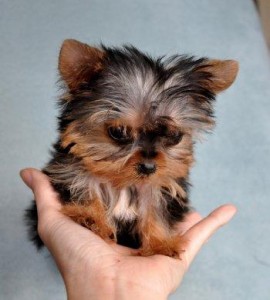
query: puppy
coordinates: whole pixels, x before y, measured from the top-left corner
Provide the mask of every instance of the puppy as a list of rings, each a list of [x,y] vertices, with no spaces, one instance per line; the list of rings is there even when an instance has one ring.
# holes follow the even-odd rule
[[[125,46],[121,48],[110,48],[103,46],[96,48],[74,40],[65,40],[60,51],[59,62],[59,72],[65,86],[65,92],[59,102],[60,109],[59,122],[59,138],[54,147],[51,160],[42,171],[49,176],[54,189],[58,192],[63,205],[62,209],[63,213],[109,242],[113,241],[123,245],[139,249],[139,253],[144,256],[159,254],[175,257],[179,257],[182,242],[176,227],[191,209],[188,197],[188,180],[189,172],[194,160],[193,153],[193,145],[200,134],[211,130],[214,124],[213,105],[216,94],[228,88],[234,81],[238,71],[238,63],[233,60],[214,60],[177,55],[165,59],[161,57],[155,59],[131,46]],[[42,244],[37,232],[37,215],[34,201],[25,214],[31,240],[40,248]]]

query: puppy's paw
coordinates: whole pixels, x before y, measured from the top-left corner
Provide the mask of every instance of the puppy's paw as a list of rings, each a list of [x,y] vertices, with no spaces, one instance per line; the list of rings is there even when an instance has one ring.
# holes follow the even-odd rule
[[[180,236],[173,236],[175,237],[171,237],[166,240],[154,240],[148,241],[151,243],[145,243],[139,250],[139,255],[143,256],[162,255],[163,255],[178,259],[182,259],[181,258],[180,254],[184,252],[183,242]]]
[[[91,222],[93,223],[89,226],[87,226],[91,231],[98,235],[107,242],[112,243],[112,242],[116,242],[116,235],[115,230],[103,222]]]

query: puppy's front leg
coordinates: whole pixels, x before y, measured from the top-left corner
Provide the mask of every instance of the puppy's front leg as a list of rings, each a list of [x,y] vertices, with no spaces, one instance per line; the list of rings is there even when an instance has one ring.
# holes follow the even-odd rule
[[[65,204],[62,209],[62,212],[73,220],[77,223],[89,229],[106,241],[116,241],[116,229],[109,222],[106,214],[106,210],[103,203],[97,198],[81,203],[77,203],[73,202],[69,204]]]
[[[142,245],[139,252],[143,256],[149,256],[157,254],[165,255],[171,257],[180,259],[180,254],[183,250],[183,242],[181,236],[175,232],[175,230],[169,228],[167,224],[162,223],[162,221],[150,213],[140,227],[139,230],[142,241]]]

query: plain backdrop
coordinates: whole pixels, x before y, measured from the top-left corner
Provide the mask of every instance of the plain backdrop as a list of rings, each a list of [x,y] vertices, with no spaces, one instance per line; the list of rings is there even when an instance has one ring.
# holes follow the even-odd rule
[[[62,280],[52,260],[46,251],[39,254],[27,240],[22,215],[32,196],[20,180],[18,173],[21,168],[29,166],[41,168],[49,158],[49,149],[56,136],[56,100],[59,93],[56,83],[57,77],[57,60],[60,45],[65,38],[73,38],[92,44],[120,45],[124,43],[130,43],[153,55],[185,53],[216,58],[231,58],[240,61],[240,72],[236,82],[230,89],[219,96],[216,105],[217,126],[213,134],[196,146],[197,163],[192,172],[193,186],[191,196],[193,206],[204,215],[220,204],[231,202],[237,205],[238,213],[234,220],[209,241],[195,261],[181,286],[170,299],[206,300],[263,300],[270,299],[270,216],[270,170],[270,77],[269,58],[256,10],[251,0],[162,0],[101,0],[81,1],[0,0],[0,194],[0,298],[9,300],[50,299],[66,299]]]

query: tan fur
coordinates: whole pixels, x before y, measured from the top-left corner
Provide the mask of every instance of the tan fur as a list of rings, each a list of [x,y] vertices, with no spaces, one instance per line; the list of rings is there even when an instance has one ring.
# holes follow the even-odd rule
[[[164,222],[160,222],[157,215],[156,216],[153,210],[149,210],[147,215],[143,221],[139,223],[139,231],[142,237],[142,246],[139,252],[142,256],[149,256],[157,254],[166,255],[172,257],[179,258],[179,254],[183,249],[182,239],[179,234],[178,234],[171,229],[171,231],[164,226]]]
[[[112,164],[110,160],[103,160],[95,159],[96,154],[89,155],[91,150],[90,140],[87,139],[87,136],[80,134],[77,128],[78,126],[77,122],[73,122],[62,135],[62,146],[66,147],[71,143],[76,143],[76,145],[71,148],[71,153],[83,159],[83,161],[87,169],[93,174],[109,180],[114,187],[121,188],[143,181],[147,182],[150,178],[145,178],[139,177],[135,169],[136,165],[143,159],[138,149],[134,149],[125,158],[116,159]],[[169,178],[187,177],[186,176],[193,162],[192,147],[192,141],[190,135],[185,134],[179,146],[175,146],[168,150],[168,156],[160,151],[154,160],[157,165],[157,172],[151,176],[151,182],[158,185],[162,183],[168,185],[163,181]],[[107,145],[106,149],[102,148],[102,153],[103,155],[107,150],[109,155],[110,151],[117,151],[118,147],[107,143],[111,142],[104,128],[100,133],[99,142],[102,142],[102,138]],[[120,124],[119,120],[113,124]]]
[[[202,71],[203,70],[212,74],[212,78],[210,82],[206,83],[205,83],[213,92],[218,93],[226,89],[234,82],[237,75],[239,69],[239,65],[237,61],[233,60],[210,60],[206,65],[202,67]]]
[[[62,212],[73,220],[77,223],[89,229],[98,235],[102,238],[108,241],[115,240],[116,236],[116,229],[112,226],[114,225],[109,223],[104,205],[98,198],[95,198],[90,201],[86,201],[82,204],[83,203],[75,203],[67,204],[62,207]]]
[[[71,90],[75,89],[81,84],[87,82],[92,75],[98,72],[102,69],[102,60],[104,53],[100,50],[94,47],[91,47],[86,44],[70,39],[64,40],[64,42],[60,51],[59,60],[59,70],[63,79],[64,79]]]

